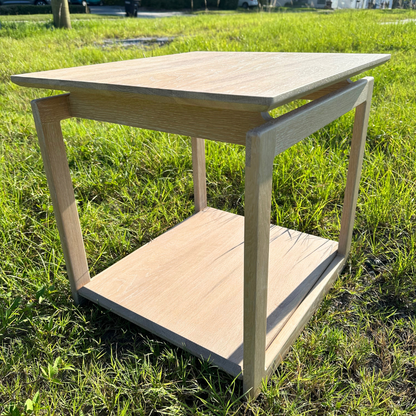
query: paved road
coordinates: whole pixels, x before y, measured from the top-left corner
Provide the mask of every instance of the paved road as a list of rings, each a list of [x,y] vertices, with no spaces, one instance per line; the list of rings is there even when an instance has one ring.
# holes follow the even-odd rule
[[[124,7],[118,6],[90,6],[91,13],[95,14],[104,15],[108,15],[125,16],[125,11]],[[160,12],[152,11],[148,11],[145,9],[139,9],[137,18],[154,18],[169,17],[186,15],[188,13],[173,11]]]

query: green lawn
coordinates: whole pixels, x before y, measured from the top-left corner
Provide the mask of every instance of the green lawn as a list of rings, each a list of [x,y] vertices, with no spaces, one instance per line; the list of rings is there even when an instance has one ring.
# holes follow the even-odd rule
[[[0,22],[52,22],[53,18],[52,14],[38,14],[36,15],[6,15],[0,16]],[[95,20],[122,19],[122,17],[109,15],[84,14],[71,14],[71,21],[82,20]]]
[[[203,14],[165,19],[113,19],[73,20],[72,31],[54,30],[49,21],[32,19],[26,22],[0,16],[0,197],[0,414],[75,415],[400,415],[416,414],[416,269],[415,262],[416,240],[416,23],[381,24],[416,18],[416,11],[342,11],[331,13],[261,13]],[[146,332],[92,303],[77,308],[72,301],[29,103],[32,99],[57,93],[18,87],[9,81],[12,74],[190,51],[197,50],[392,53],[391,62],[366,73],[376,79],[351,256],[339,279],[256,401],[242,401],[242,384],[221,371]],[[76,119],[62,123],[91,273],[96,274],[193,213],[193,199],[190,138]],[[338,237],[353,115],[348,114],[276,158],[272,204],[273,223],[333,239]],[[212,142],[207,144],[208,196],[210,206],[241,214],[244,210],[244,148]],[[171,44],[155,49],[100,47],[104,40],[145,36],[176,36]]]

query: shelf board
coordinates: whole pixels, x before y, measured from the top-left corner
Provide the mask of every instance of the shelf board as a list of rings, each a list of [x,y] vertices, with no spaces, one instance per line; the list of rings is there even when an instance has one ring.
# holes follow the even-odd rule
[[[244,217],[211,208],[207,208],[189,218],[96,276],[89,283],[79,290],[79,294],[178,346],[206,359],[235,376],[242,372],[243,348],[243,269],[244,247]],[[268,292],[267,347],[272,343],[296,309],[335,257],[338,243],[326,239],[271,225],[270,235],[269,286]]]

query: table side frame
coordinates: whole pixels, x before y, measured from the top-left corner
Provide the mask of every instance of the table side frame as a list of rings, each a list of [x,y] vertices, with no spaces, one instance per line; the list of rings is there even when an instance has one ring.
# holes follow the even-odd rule
[[[307,323],[307,319],[300,319],[307,315],[310,317],[318,304],[328,290],[342,268],[350,249],[368,122],[374,81],[373,77],[366,77],[267,123],[247,133],[246,156],[245,224],[244,267],[244,348],[243,375],[244,391],[254,398],[258,395],[262,379],[269,374],[275,366],[275,362],[280,362],[291,344]],[[268,262],[270,231],[270,214],[273,161],[275,156],[354,108],[356,109],[343,211],[342,212],[340,238],[338,255],[308,295],[306,304],[301,304],[298,308],[303,308],[303,315],[292,316],[285,326],[286,333],[283,329],[269,347],[274,353],[273,357],[268,356],[268,363],[266,368],[266,341]]]
[[[126,102],[124,93],[110,100],[94,96],[88,98],[86,94],[66,94],[34,100],[32,106],[40,146],[71,287],[72,294],[77,305],[84,300],[77,291],[90,281],[88,266],[60,122],[71,117],[79,117],[101,121],[113,122],[192,136],[193,170],[195,202],[195,212],[201,211],[207,206],[204,138],[246,145],[245,221],[244,268],[244,337],[243,388],[249,397],[256,397],[260,390],[262,380],[270,375],[281,361],[292,343],[302,330],[342,268],[350,249],[373,86],[373,78],[367,77],[353,83],[346,81],[339,84],[340,88],[325,95],[318,92],[313,96],[318,99],[267,123],[260,113],[222,110],[221,118],[215,109],[178,105],[176,112],[181,122],[164,115],[166,109],[162,108],[154,114],[145,111],[143,115],[135,109],[143,105],[142,98],[136,99],[131,95]],[[340,234],[338,254],[275,339],[266,349],[267,295],[272,177],[274,157],[288,148],[354,108],[356,109]],[[134,111],[123,116],[123,110],[133,105]],[[161,128],[156,127],[159,117],[163,118]],[[230,136],[224,139],[224,132],[228,132],[228,126],[231,130]],[[180,124],[187,119],[192,120],[182,128]],[[244,117],[245,123],[236,123]]]
[[[72,295],[76,304],[82,303],[84,299],[79,295],[78,290],[90,281],[90,276],[75,198],[60,121],[71,117],[68,94],[44,98],[32,101],[32,109],[47,180],[49,188],[62,247],[68,276],[70,283]]]

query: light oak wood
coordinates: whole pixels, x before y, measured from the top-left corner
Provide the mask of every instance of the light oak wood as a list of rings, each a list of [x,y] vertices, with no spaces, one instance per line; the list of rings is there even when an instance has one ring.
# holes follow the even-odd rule
[[[391,56],[384,54],[349,54],[242,52],[192,52],[188,53],[155,57],[34,73],[13,76],[11,80],[19,85],[62,90],[71,92],[78,91],[124,92],[170,99],[171,103],[206,105],[221,108],[260,112],[267,111],[330,86],[386,62]]]
[[[70,99],[71,116],[100,121],[104,121],[171,133],[244,145],[247,131],[266,122],[260,113],[253,113],[237,111],[226,111],[217,109],[176,104],[174,105],[163,102],[157,102],[132,94],[105,95],[88,92],[84,93],[70,93]]]
[[[265,140],[275,140],[275,147],[274,154],[277,155],[341,116],[361,104],[367,99],[368,91],[368,79],[364,78],[337,91],[307,104],[280,117],[266,123],[252,130],[247,134],[261,137]]]
[[[341,222],[341,228],[339,240],[339,254],[343,256],[347,256],[350,250],[358,195],[364,151],[370,111],[374,79],[370,77],[366,79],[368,84],[366,101],[359,105],[356,109],[353,131],[347,179]]]
[[[244,355],[243,386],[244,392],[248,393],[249,397],[256,397],[265,371],[266,334],[267,326],[267,300],[270,230],[271,192],[275,140],[252,135],[248,135],[246,146],[245,195],[244,213],[245,217],[244,250]]]
[[[210,360],[216,365],[235,376],[242,372],[243,364],[243,301],[244,217],[210,208],[206,208],[121,260],[95,277],[78,292],[83,296],[107,308],[159,336],[197,355]],[[270,343],[282,329],[291,315],[336,255],[338,243],[277,226],[270,226],[270,256],[269,291],[267,303],[267,327],[266,344]]]
[[[73,188],[69,170],[61,128],[59,120],[69,116],[68,97],[64,95],[45,99],[35,100],[31,103],[44,165],[58,229],[64,254],[67,272],[74,300],[78,305],[82,300],[77,290],[90,281],[89,271],[79,221]],[[55,121],[53,115],[54,111],[56,115]]]
[[[270,376],[270,374],[274,372],[277,367],[283,360],[289,349],[296,339],[300,334],[319,305],[332,286],[345,264],[346,258],[338,255],[333,260],[329,266],[322,275],[319,280],[303,301],[291,316],[282,330],[276,337],[266,351],[266,376]]]
[[[194,192],[195,212],[198,212],[202,210],[207,207],[206,179],[206,173],[205,150],[205,140],[193,137],[191,138],[192,148],[193,179],[194,187]]]
[[[350,83],[349,77],[386,62],[390,55],[335,54],[193,52],[181,54],[13,76],[11,80],[20,85],[70,91],[70,94],[33,102],[33,110],[72,291],[76,301],[88,298],[177,345],[207,359],[235,376],[243,374],[243,389],[253,398],[258,394],[262,379],[273,371],[304,326],[342,268],[350,247],[371,97],[372,78]],[[69,117],[79,117],[192,136],[195,197],[195,215],[90,280],[59,121]],[[274,156],[357,106],[339,245],[335,242],[270,225],[271,182]],[[246,146],[245,218],[206,207],[206,184],[204,139],[219,140]],[[270,120],[267,111],[299,98],[310,99],[314,101],[275,120]]]
[[[347,79],[324,88],[315,92],[302,97],[302,99],[309,100],[315,100],[324,96],[328,94],[339,90],[340,89],[345,87],[352,83],[351,79]]]
[[[250,391],[249,396],[257,397],[262,379],[266,373],[265,363],[266,339],[265,335],[266,317],[268,246],[267,225],[270,217],[271,183],[273,157],[348,111],[358,106],[359,111],[353,134],[353,148],[346,197],[346,214],[344,214],[344,235],[348,235],[350,245],[355,207],[358,190],[359,176],[364,148],[363,141],[365,137],[369,113],[364,114],[369,97],[372,89],[372,79],[366,78],[323,97],[318,100],[255,129],[247,133],[246,156],[246,191],[245,214],[246,219],[245,256],[245,300],[246,304],[244,314],[244,391]],[[305,318],[294,327],[290,324],[284,328],[290,335],[285,342],[272,340],[272,353],[282,357],[307,320],[306,316],[312,311],[303,305]],[[344,248],[340,254],[344,257],[348,254]]]
[[[56,95],[58,96],[42,98],[32,101],[32,111],[33,109],[33,105],[36,105],[36,112],[38,118],[37,120],[42,123],[54,123],[71,117],[69,98],[69,94]]]

